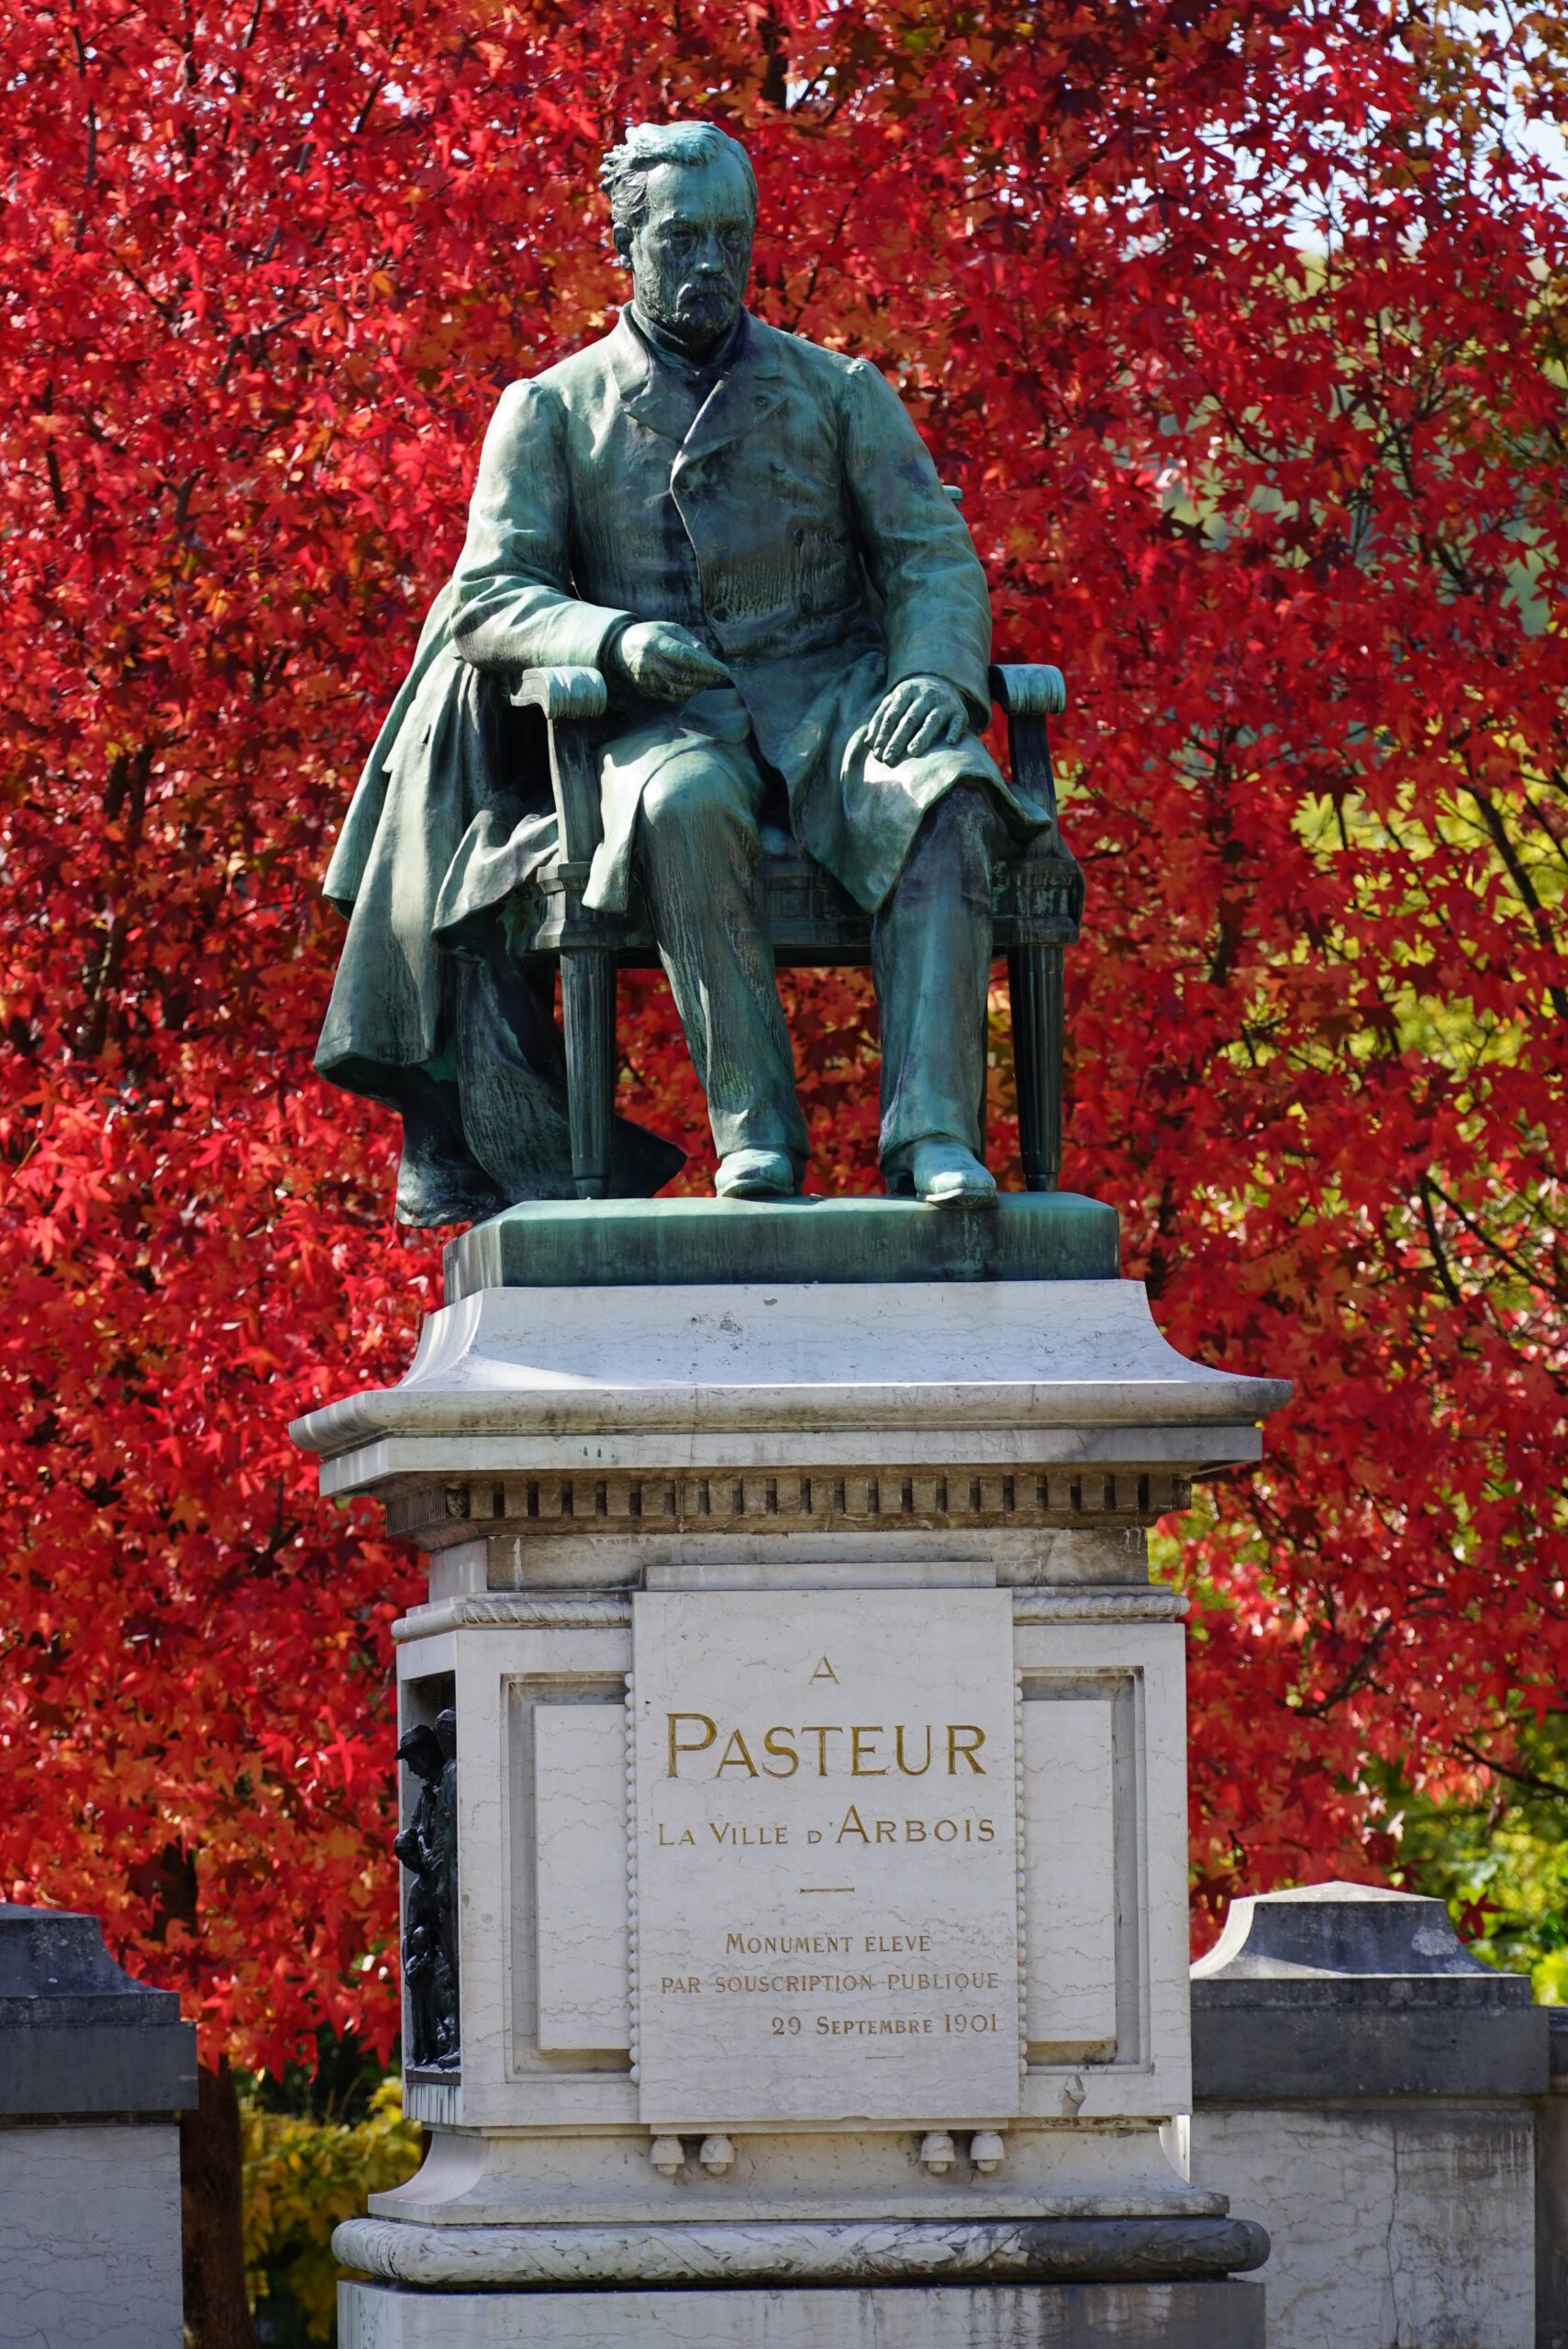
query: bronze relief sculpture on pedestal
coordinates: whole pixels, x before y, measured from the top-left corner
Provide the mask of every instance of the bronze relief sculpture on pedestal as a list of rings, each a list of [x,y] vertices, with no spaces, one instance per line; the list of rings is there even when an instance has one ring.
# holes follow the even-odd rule
[[[400,1740],[395,1759],[406,1767],[418,1789],[409,1821],[394,1839],[394,1853],[411,1877],[404,1909],[402,1960],[409,2023],[408,2062],[416,2067],[452,2070],[460,2061],[460,1977],[457,1919],[458,1854],[456,1711],[449,1706],[439,1711],[434,1725],[418,1723]]]
[[[1054,671],[990,670],[990,598],[971,537],[900,400],[873,366],[762,325],[743,305],[758,195],[745,150],[710,125],[632,128],[602,171],[633,298],[610,335],[504,394],[484,442],[463,551],[364,772],[326,883],[350,924],[316,1063],[335,1083],[396,1105],[406,1126],[398,1213],[416,1224],[483,1218],[519,1199],[651,1195],[679,1169],[674,1148],[612,1113],[615,966],[658,952],[709,1106],[721,1195],[779,1199],[798,1193],[808,1149],[773,973],[776,941],[800,960],[870,960],[884,1038],[879,1160],[887,1187],[940,1207],[979,1208],[996,1197],[984,1158],[984,1002],[1004,893],[1015,1004],[1037,1057],[1059,1008],[1060,941],[1074,934],[1080,879],[1058,840],[1041,717],[1061,691]],[[1025,1113],[1026,1180],[1054,1185],[1057,1103]],[[1016,720],[1011,779],[981,742],[995,691]],[[562,967],[566,1052],[550,1013],[554,958]],[[779,911],[782,874],[794,876],[798,937]]]

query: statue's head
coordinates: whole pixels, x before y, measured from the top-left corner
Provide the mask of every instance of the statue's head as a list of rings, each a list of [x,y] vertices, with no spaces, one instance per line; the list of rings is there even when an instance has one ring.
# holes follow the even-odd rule
[[[743,301],[757,209],[757,184],[743,147],[710,124],[629,125],[623,142],[606,155],[600,174],[610,202],[616,250],[632,273],[634,298],[642,314],[699,358],[718,345],[733,325]]]
[[[443,1759],[441,1748],[436,1734],[428,1724],[418,1724],[405,1733],[396,1750],[396,1758],[420,1778],[433,1780],[439,1777]]]

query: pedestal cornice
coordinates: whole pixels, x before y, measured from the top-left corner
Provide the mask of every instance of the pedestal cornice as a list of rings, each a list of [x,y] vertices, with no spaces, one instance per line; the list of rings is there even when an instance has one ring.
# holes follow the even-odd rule
[[[488,1289],[429,1316],[410,1372],[396,1386],[352,1394],[295,1422],[295,1440],[321,1457],[323,1490],[335,1494],[386,1489],[409,1478],[507,1475],[562,1478],[787,1473],[829,1476],[851,1467],[916,1474],[1078,1468],[1189,1477],[1258,1457],[1258,1420],[1289,1398],[1287,1383],[1215,1371],[1184,1360],[1157,1331],[1141,1284],[1113,1280],[726,1286]],[[1073,1522],[1073,1499],[1065,1483],[1059,1499],[1043,1488],[1027,1497],[1044,1521]],[[1162,1494],[1139,1507],[1109,1498],[1104,1513],[1153,1516],[1180,1502]]]

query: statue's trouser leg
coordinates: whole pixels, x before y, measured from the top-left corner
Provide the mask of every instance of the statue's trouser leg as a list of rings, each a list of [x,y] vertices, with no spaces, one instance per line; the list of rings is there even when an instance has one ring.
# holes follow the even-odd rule
[[[958,783],[925,815],[898,882],[873,923],[873,961],[883,1036],[880,1156],[884,1169],[923,1138],[946,1137],[984,1156],[981,1112],[985,1076],[986,1001],[993,951],[992,887],[994,868],[1010,845],[1007,825],[984,785]]]
[[[731,751],[719,755],[685,751],[659,769],[642,795],[635,853],[651,921],[696,1073],[706,1097],[715,1146],[721,1158],[743,1148],[783,1152],[802,1173],[810,1151],[796,1097],[790,1040],[777,993],[759,874],[758,817],[764,785],[753,761]]]

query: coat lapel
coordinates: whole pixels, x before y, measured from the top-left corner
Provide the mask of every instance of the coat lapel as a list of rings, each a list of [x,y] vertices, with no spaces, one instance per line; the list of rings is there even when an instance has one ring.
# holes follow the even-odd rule
[[[674,473],[677,480],[683,468],[712,453],[767,418],[784,397],[782,366],[773,351],[772,334],[748,313],[744,317],[741,343],[732,363],[695,418],[682,445]]]
[[[606,344],[610,371],[622,406],[644,426],[681,444],[677,467],[705,456],[735,439],[771,414],[784,396],[783,372],[767,329],[746,313],[740,346],[731,365],[694,420],[689,399],[677,377],[653,356],[624,311]]]
[[[630,323],[625,310],[606,343],[609,366],[622,406],[642,425],[678,445],[684,439],[693,417],[691,397],[670,370],[659,364]]]

